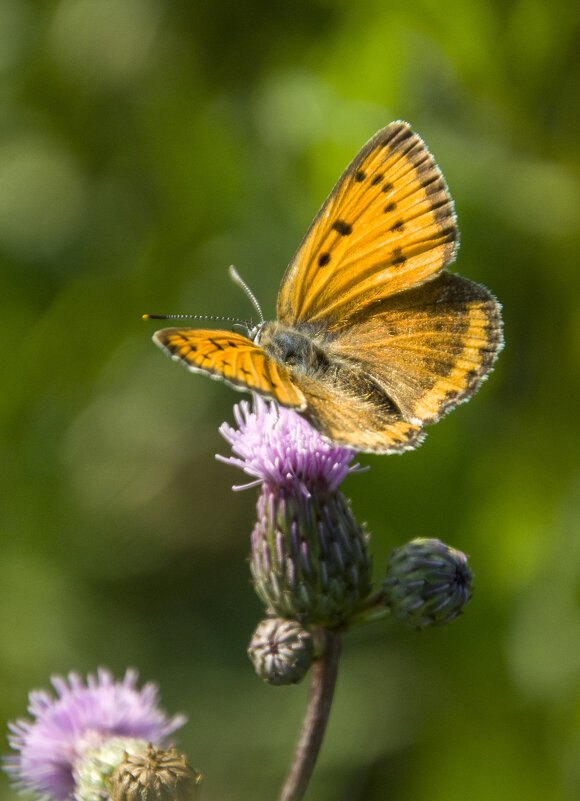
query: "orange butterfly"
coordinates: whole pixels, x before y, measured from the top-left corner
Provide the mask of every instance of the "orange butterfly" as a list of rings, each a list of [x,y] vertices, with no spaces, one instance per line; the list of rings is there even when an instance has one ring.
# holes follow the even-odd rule
[[[458,233],[453,204],[443,177],[421,138],[405,122],[397,121],[378,131],[349,165],[316,216],[283,277],[277,301],[277,321],[261,323],[246,336],[223,330],[168,328],[156,332],[153,341],[188,368],[221,379],[239,389],[250,390],[296,410],[333,443],[366,452],[393,453],[416,447],[425,436],[421,426],[434,423],[477,390],[502,346],[500,304],[484,287],[444,270],[456,256]]]

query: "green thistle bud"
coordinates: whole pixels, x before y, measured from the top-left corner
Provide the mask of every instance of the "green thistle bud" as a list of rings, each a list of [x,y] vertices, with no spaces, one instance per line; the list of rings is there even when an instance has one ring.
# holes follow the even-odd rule
[[[201,778],[199,773],[190,767],[184,755],[180,755],[175,748],[164,749],[150,744],[145,750],[137,754],[127,754],[125,760],[116,770],[111,781],[110,801],[194,801]]]
[[[102,744],[93,748],[87,748],[76,762],[74,766],[75,796],[76,801],[101,801],[109,796],[111,777],[120,764],[124,762],[128,754],[137,754],[144,751],[148,745],[145,740],[125,737],[114,737],[106,739]]]
[[[266,618],[259,623],[252,637],[247,653],[254,665],[257,674],[265,681],[273,685],[297,684],[306,674],[314,658],[314,647],[312,635],[295,621],[278,618]]]
[[[433,625],[444,625],[459,615],[470,598],[472,574],[467,564],[467,558],[463,553],[448,546],[436,539],[418,538],[394,550],[389,558],[383,587],[385,604],[396,618],[417,629]]]
[[[263,484],[257,507],[258,519],[252,534],[251,570],[257,593],[266,606],[268,614],[299,621],[304,624],[335,626],[346,622],[370,591],[370,559],[367,549],[367,538],[356,522],[346,499],[339,491],[305,493],[298,487],[272,488],[267,484]]]

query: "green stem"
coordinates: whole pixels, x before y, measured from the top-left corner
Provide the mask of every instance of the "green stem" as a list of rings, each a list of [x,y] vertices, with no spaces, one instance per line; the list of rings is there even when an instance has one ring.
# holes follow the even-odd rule
[[[348,625],[349,629],[385,618],[391,614],[389,609],[385,606],[384,599],[384,594],[380,592],[367,600],[365,606],[360,609],[349,616]]]
[[[341,645],[340,633],[326,629],[320,629],[318,633],[322,641],[322,652],[320,658],[312,666],[311,686],[304,720],[291,767],[278,801],[302,801],[316,762],[328,720],[336,682]]]

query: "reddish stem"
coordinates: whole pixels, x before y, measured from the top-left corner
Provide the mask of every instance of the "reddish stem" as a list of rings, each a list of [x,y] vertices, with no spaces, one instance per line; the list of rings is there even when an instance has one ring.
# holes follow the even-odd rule
[[[310,691],[305,716],[291,767],[278,801],[302,801],[316,762],[328,720],[336,683],[341,645],[340,635],[336,632],[328,629],[320,629],[318,633],[322,641],[322,655],[313,665]]]

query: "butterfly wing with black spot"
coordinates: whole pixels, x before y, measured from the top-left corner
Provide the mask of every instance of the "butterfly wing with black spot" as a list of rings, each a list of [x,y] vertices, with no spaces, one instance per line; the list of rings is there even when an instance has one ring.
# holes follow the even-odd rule
[[[341,327],[351,314],[363,306],[421,283],[439,272],[455,258],[458,236],[453,203],[442,175],[422,140],[403,122],[394,122],[377,133],[362,149],[345,171],[315,218],[284,276],[278,298],[278,320],[291,325],[303,322],[322,325],[331,331]]]
[[[191,371],[204,373],[214,378],[223,380],[240,390],[250,390],[274,399],[283,405],[301,410],[305,405],[304,396],[291,380],[288,370],[265,353],[262,349],[249,339],[237,333],[221,330],[166,328],[156,332],[153,337],[154,342],[175,360],[183,364]]]

